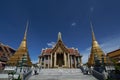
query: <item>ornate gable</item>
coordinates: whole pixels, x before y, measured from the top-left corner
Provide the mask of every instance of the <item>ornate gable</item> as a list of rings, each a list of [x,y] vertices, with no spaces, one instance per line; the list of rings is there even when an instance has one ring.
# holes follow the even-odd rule
[[[60,53],[62,52],[63,54],[63,52],[68,53],[69,53],[68,49],[67,49],[61,40],[60,39],[52,50],[51,53],[57,52]]]
[[[58,53],[63,53],[63,51],[59,46],[56,51]]]

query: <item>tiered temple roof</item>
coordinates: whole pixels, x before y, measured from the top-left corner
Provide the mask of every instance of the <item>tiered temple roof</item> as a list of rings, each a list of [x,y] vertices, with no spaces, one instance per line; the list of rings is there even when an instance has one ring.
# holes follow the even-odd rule
[[[50,48],[42,49],[41,54],[39,57],[43,56],[44,55],[49,55],[54,52],[58,49],[59,51],[58,47],[59,48],[65,51],[65,52],[70,54],[71,55],[77,56],[81,56],[78,50],[79,49],[71,48],[67,48],[64,44],[62,40],[61,33],[59,31],[58,36],[58,40],[54,47],[52,48]]]
[[[31,66],[32,64],[29,54],[27,46],[27,35],[28,25],[28,21],[27,23],[25,32],[24,37],[19,47],[13,56],[9,59],[7,63],[8,65],[12,65],[15,66],[19,64],[19,62],[23,60],[23,56],[26,60],[26,64],[27,66]]]
[[[68,50],[70,54],[70,55],[74,55],[79,56],[79,52],[78,49],[70,48],[68,48]],[[50,54],[53,49],[51,48],[46,48],[48,49],[43,49],[42,51],[42,55],[50,55]]]

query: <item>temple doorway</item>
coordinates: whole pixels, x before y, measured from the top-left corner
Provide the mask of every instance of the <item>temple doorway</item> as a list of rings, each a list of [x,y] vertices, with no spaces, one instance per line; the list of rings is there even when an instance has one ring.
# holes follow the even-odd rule
[[[62,54],[57,54],[57,63],[58,67],[62,67],[63,64],[64,66],[64,55]]]

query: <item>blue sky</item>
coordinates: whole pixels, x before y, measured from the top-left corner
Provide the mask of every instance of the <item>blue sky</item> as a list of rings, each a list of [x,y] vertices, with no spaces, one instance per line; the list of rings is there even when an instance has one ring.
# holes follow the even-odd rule
[[[93,24],[94,28],[95,35],[98,42],[101,46],[105,53],[109,52],[116,49],[120,48],[120,31],[119,33],[120,27],[120,4],[119,6],[120,1],[118,0],[0,0],[0,42],[1,42],[10,46],[16,49],[18,48],[20,43],[23,38],[24,33],[27,20],[29,20],[29,26],[27,40],[29,52],[32,61],[34,62],[38,61],[38,57],[40,54],[42,48],[50,47],[51,43],[53,43],[57,41],[57,36],[58,32],[62,32],[62,38],[65,45],[69,47],[73,47],[78,48],[80,52],[83,56],[83,62],[84,64],[87,60],[89,53],[90,53],[91,41],[90,18],[89,18],[91,15],[91,20]]]

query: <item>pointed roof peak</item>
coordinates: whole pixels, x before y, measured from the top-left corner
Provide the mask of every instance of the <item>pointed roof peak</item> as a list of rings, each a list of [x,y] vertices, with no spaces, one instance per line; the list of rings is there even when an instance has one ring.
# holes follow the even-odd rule
[[[62,41],[61,31],[60,33],[59,31],[58,36],[58,40],[61,40]]]
[[[95,41],[96,41],[96,40],[93,28],[92,21],[90,21],[90,23],[92,34],[92,40]]]

